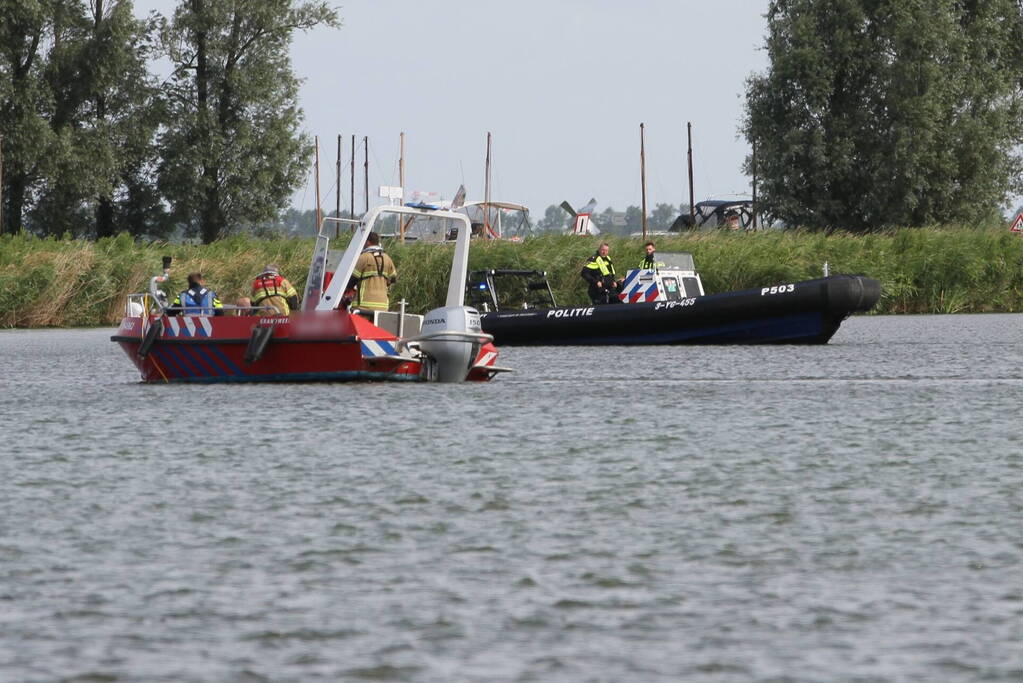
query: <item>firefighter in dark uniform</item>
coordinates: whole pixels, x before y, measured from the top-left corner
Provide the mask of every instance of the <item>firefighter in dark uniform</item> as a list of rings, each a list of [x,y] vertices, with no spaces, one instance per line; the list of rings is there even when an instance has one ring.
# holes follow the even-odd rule
[[[595,254],[588,259],[581,272],[581,276],[588,284],[588,294],[592,303],[601,304],[622,303],[618,296],[621,290],[621,280],[616,278],[616,274],[613,263],[609,256],[609,247],[608,243],[602,243]]]

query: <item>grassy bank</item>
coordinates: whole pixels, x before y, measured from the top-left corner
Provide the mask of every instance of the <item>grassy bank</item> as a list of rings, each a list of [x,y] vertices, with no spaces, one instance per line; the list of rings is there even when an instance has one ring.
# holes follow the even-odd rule
[[[823,263],[828,260],[832,272],[862,273],[881,280],[883,291],[877,313],[1023,312],[1023,238],[1004,229],[932,228],[902,230],[866,235],[771,232],[746,235],[713,233],[658,239],[658,251],[692,251],[708,293],[718,292],[819,277]],[[241,235],[208,246],[137,243],[126,235],[92,242],[5,235],[0,238],[0,327],[48,327],[109,325],[120,319],[126,294],[144,289],[165,254],[174,256],[173,282],[166,290],[172,295],[184,287],[186,273],[201,270],[226,303],[247,292],[251,279],[268,262],[276,262],[301,291],[313,245],[312,239],[259,240]],[[582,304],[587,300],[578,270],[600,240],[559,235],[540,237],[520,243],[474,243],[470,256],[470,268],[500,267],[546,270],[560,304]],[[420,312],[442,302],[452,249],[429,244],[388,245],[401,274],[391,299],[407,298],[411,310]],[[622,272],[640,261],[642,249],[641,239],[611,238],[611,255]]]

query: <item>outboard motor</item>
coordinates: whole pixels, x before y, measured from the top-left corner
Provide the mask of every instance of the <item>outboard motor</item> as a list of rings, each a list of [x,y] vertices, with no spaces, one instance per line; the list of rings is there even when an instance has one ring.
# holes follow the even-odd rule
[[[464,381],[483,344],[492,340],[492,336],[482,332],[479,312],[472,307],[459,306],[433,309],[425,315],[420,334],[417,338],[420,350],[431,357],[434,367],[431,378],[441,382],[459,382]]]

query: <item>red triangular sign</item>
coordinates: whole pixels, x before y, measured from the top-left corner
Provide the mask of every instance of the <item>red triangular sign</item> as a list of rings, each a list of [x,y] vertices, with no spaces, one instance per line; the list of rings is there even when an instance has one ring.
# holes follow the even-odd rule
[[[1023,232],[1023,211],[1017,214],[1010,227],[1010,231],[1018,233]]]

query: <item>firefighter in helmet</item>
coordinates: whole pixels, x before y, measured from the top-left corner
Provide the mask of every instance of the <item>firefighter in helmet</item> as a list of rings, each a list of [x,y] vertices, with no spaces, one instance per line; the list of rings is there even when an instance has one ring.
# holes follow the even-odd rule
[[[257,307],[274,307],[281,315],[288,315],[290,311],[298,308],[299,304],[298,294],[294,287],[287,279],[280,275],[278,267],[274,264],[268,264],[252,283],[251,294],[251,305]]]

